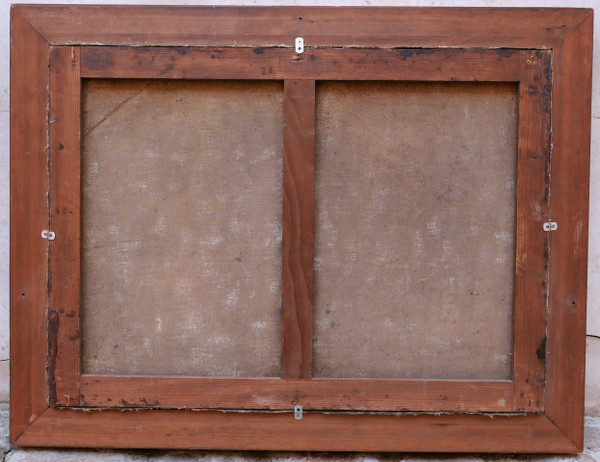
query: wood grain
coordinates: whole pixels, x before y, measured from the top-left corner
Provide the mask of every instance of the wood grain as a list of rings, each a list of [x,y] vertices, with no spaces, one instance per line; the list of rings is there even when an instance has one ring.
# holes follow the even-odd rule
[[[304,413],[302,420],[295,420],[292,412],[280,413],[256,413],[131,410],[127,411],[111,410],[84,412],[80,410],[50,409],[17,441],[20,446],[99,447],[114,448],[165,448],[312,451],[397,451],[409,452],[426,450],[430,452],[503,452],[507,451],[557,453],[572,452],[577,449],[544,415],[494,416],[460,414],[452,415],[363,415]]]
[[[176,47],[82,47],[82,76],[86,77],[210,79],[276,79],[365,80],[472,81],[517,81],[519,77],[519,54],[518,50],[390,49],[310,49],[301,55],[285,48],[198,48]]]
[[[172,8],[166,7],[22,5],[12,8],[11,46],[11,440],[18,445],[193,448],[228,449],[407,451],[467,451],[574,452],[583,450],[583,409],[590,113],[592,11],[579,9],[499,9],[287,8]],[[339,69],[352,69],[347,53],[322,49],[344,57],[341,64],[330,54],[318,55],[322,47],[444,48],[450,61],[462,62],[445,47],[474,48],[465,52],[465,63],[479,50],[490,46],[500,59],[507,49],[552,49],[552,141],[550,218],[560,225],[549,237],[550,273],[544,414],[488,417],[481,415],[386,415],[309,412],[298,422],[288,413],[197,412],[165,410],[83,412],[79,410],[47,409],[50,392],[45,378],[48,344],[46,323],[54,327],[56,318],[46,316],[48,243],[39,237],[41,230],[48,228],[47,194],[48,190],[49,54],[48,42],[58,45],[174,46],[187,48],[195,45],[220,48],[253,47],[265,58],[276,46],[283,62],[273,67],[281,79],[343,78]],[[470,63],[471,76],[455,67],[434,67],[424,54],[420,65],[414,50],[405,67],[396,59],[373,66],[393,73],[391,79],[411,79],[410,67],[415,67],[414,80],[489,79],[516,81],[521,77],[520,53],[515,54],[500,78]],[[174,65],[172,70],[157,53],[158,67],[139,57],[139,73],[131,72],[130,77],[243,78],[262,75],[264,66],[248,60],[248,70],[240,71],[228,63],[212,68],[210,76],[190,63],[186,72]],[[287,63],[295,37],[304,36],[308,51],[292,64]],[[538,370],[539,363],[518,360],[519,368]],[[351,74],[368,80],[369,69],[360,67]],[[403,56],[403,50],[385,50],[386,54],[368,55],[385,59],[394,53]],[[533,315],[527,318],[538,329],[540,324]],[[138,64],[123,54],[130,66]],[[297,64],[297,72],[285,74]],[[319,382],[299,380],[306,385]],[[418,393],[412,397],[432,398]],[[432,59],[444,56],[435,52]]]
[[[48,387],[46,381],[47,352],[46,323],[47,288],[47,261],[48,241],[41,238],[41,231],[48,228],[47,192],[48,188],[48,152],[46,132],[47,126],[49,46],[14,7],[11,11],[11,82],[10,213],[10,298],[11,302],[10,325],[11,330],[10,341],[11,358],[10,365],[11,385],[10,408],[10,437],[13,443],[48,406]]]
[[[582,9],[493,8],[400,8],[386,7],[374,8],[280,7],[276,9],[268,7],[217,7],[103,6],[80,5],[62,6],[31,5],[18,7],[32,24],[51,44],[77,44],[142,46],[147,45],[252,47],[269,45],[293,47],[295,37],[304,37],[306,47],[435,47],[442,46],[462,48],[469,47],[545,48],[554,46],[575,27],[587,13]],[[111,27],[98,28],[97,24],[105,24]]]
[[[544,398],[546,343],[546,317],[548,233],[543,230],[543,223],[548,220],[550,144],[551,76],[551,53],[547,51],[522,51],[521,55],[522,65],[522,75],[519,87],[519,108],[517,188],[515,288],[514,335],[514,357],[515,411],[542,411]]]
[[[376,380],[347,380],[343,379],[313,380],[243,379],[172,377],[121,377],[93,375],[83,375],[81,385],[82,405],[91,407],[162,408],[290,410],[297,403],[306,409],[348,411],[409,411],[503,412],[512,411],[512,383],[508,381]]]
[[[49,280],[50,284],[48,336],[50,361],[48,371],[51,405],[79,405],[80,345],[80,292],[81,282],[80,233],[81,229],[80,134],[81,89],[79,73],[79,47],[50,47],[50,119],[54,121],[50,126],[50,188],[49,192],[50,228],[57,237],[49,245]]]
[[[282,346],[281,379],[310,379],[312,363],[313,268],[314,210],[314,147],[315,125],[315,80],[285,80],[284,85],[284,122],[283,203],[282,263]]]
[[[583,450],[585,342],[588,224],[589,170],[590,155],[589,146],[591,118],[592,11],[553,53],[552,137],[553,145],[551,164],[551,183],[550,218],[558,223],[558,230],[550,233],[549,252],[550,278],[548,324],[546,386],[546,414],[572,440],[579,450]]]

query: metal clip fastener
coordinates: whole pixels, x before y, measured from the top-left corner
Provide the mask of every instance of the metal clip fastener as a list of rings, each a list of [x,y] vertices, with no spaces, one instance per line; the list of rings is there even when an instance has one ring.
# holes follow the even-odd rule
[[[297,37],[295,40],[295,49],[296,53],[303,53],[304,51],[304,41],[302,37]]]
[[[543,224],[543,230],[546,231],[554,231],[558,229],[558,223],[556,222],[547,222]]]
[[[296,405],[294,408],[294,418],[297,420],[302,420],[303,416],[303,409],[301,405]]]
[[[56,237],[54,232],[47,230],[43,230],[41,233],[41,237],[48,240],[55,240],[55,236]]]

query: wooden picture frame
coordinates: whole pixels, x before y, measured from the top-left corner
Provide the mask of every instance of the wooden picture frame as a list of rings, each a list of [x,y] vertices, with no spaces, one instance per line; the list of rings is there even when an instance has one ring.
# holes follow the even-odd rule
[[[592,39],[592,9],[347,8],[290,7],[252,8],[18,5],[11,8],[11,439],[16,446],[232,449],[243,450],[489,452],[577,452],[583,450],[584,370]],[[311,379],[315,101],[315,80],[366,80],[515,82],[519,84],[514,339],[514,367],[512,380],[391,380]],[[284,80],[282,343],[281,378],[270,379],[82,375],[80,330],[81,279],[81,81],[85,78]],[[304,53],[295,53],[295,38],[304,38]],[[302,419],[293,418],[296,405],[302,405]],[[545,223],[558,223],[557,230],[545,230]]]

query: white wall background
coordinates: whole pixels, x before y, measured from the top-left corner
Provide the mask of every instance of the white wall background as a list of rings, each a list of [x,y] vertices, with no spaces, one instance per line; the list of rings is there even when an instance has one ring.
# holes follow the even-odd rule
[[[155,5],[161,4],[206,5],[259,5],[264,6],[287,5],[338,6],[436,6],[453,7],[462,6],[485,7],[582,7],[595,9],[594,40],[594,60],[592,116],[590,226],[588,297],[588,307],[586,393],[586,413],[600,416],[600,0],[393,0],[282,0],[278,1],[260,0],[214,0],[202,1],[130,0],[121,2],[101,0],[28,0],[0,0],[0,402],[8,401],[9,379],[9,109],[10,3],[114,4],[119,3]]]

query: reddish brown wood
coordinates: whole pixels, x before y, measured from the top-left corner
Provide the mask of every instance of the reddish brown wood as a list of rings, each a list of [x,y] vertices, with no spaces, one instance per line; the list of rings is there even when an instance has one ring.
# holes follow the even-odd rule
[[[281,378],[288,379],[310,379],[312,363],[313,266],[314,178],[315,95],[315,80],[285,80],[284,85],[284,117],[283,194],[282,269],[282,345]]]
[[[197,48],[175,47],[82,47],[82,77],[137,78],[220,79],[269,79],[374,80],[461,81],[518,81],[520,74],[518,50],[502,50],[404,49],[367,49],[350,48],[342,50],[322,49],[310,49],[300,55],[287,48]]]
[[[484,8],[385,8],[270,7],[192,7],[82,6],[18,6],[33,25],[52,44],[130,45],[215,46],[293,46],[295,37],[304,37],[306,47],[332,47],[351,46],[374,47],[437,47],[441,45],[449,47],[474,47],[543,48],[552,47],[571,31],[587,13],[584,9]],[[111,25],[99,29],[98,24]]]
[[[11,359],[10,436],[13,443],[48,406],[48,388],[45,375],[47,362],[46,317],[47,293],[47,261],[48,241],[41,238],[41,231],[48,228],[47,192],[48,188],[48,156],[46,132],[47,125],[48,85],[48,59],[49,47],[43,39],[19,13],[12,8],[11,13],[11,135],[10,218],[11,222],[10,239],[10,266],[11,332],[10,339]]]
[[[521,52],[522,72],[519,88],[519,113],[517,180],[517,199],[515,279],[514,342],[514,355],[515,411],[543,411],[545,371],[546,339],[547,249],[547,233],[543,229],[543,223],[548,220],[548,213],[550,145],[551,67],[551,52],[534,50]]]
[[[544,415],[510,416],[493,416],[460,414],[450,415],[396,415],[304,413],[302,420],[295,420],[291,411],[286,413],[256,413],[130,410],[126,411],[112,410],[84,412],[79,410],[49,409],[17,443],[22,446],[40,446],[82,447],[87,445],[116,448],[165,448],[324,451],[420,451],[424,449],[430,452],[501,452],[510,449],[517,452],[572,452],[577,448]]]
[[[552,108],[553,146],[551,164],[550,216],[558,225],[558,230],[550,233],[549,251],[550,259],[550,285],[548,323],[546,390],[546,414],[572,440],[579,450],[583,449],[585,342],[588,228],[589,144],[591,119],[592,11],[553,53],[553,85]]]
[[[48,369],[48,378],[50,390],[50,403],[58,405],[79,405],[80,345],[80,263],[80,209],[80,126],[81,94],[79,70],[79,47],[51,47],[50,60],[50,118],[55,122],[50,124],[50,188],[49,192],[50,228],[56,235],[49,248],[50,279],[48,337],[50,362]]]
[[[592,10],[550,9],[451,9],[203,8],[56,6],[33,5],[13,7],[11,48],[11,439],[18,445],[137,447],[192,447],[248,449],[571,452],[583,449],[583,391],[589,154]],[[389,71],[388,78],[424,80],[513,80],[535,77],[535,71],[521,73],[520,53],[512,54],[503,48],[552,49],[552,153],[550,218],[559,223],[559,230],[550,233],[549,251],[550,271],[544,414],[490,418],[481,415],[409,416],[308,412],[300,422],[287,413],[196,412],[155,410],[135,412],[111,411],[86,413],[74,410],[46,409],[50,393],[45,377],[48,364],[46,261],[47,243],[38,236],[48,225],[47,207],[49,122],[62,123],[49,115],[48,41],[57,45],[189,46],[196,45],[224,48],[223,53],[250,53],[233,47],[260,47],[251,53],[273,63],[279,79],[343,78],[343,70],[358,78],[370,78],[367,64],[378,78]],[[155,53],[156,66],[141,57],[136,61],[119,49],[119,61],[139,68],[130,77],[213,78],[269,78],[269,72],[247,57],[238,62],[245,72],[236,71],[231,63],[219,64],[206,77],[196,64],[213,58],[201,51],[183,67],[163,61],[190,52],[190,48]],[[524,376],[540,372],[535,359],[515,357],[515,392],[523,389]],[[353,50],[353,46],[393,48],[441,47],[430,55],[408,50]],[[303,36],[308,50],[290,64],[291,47],[296,36]],[[537,314],[526,315],[519,307],[516,318],[532,323],[537,341],[540,324]],[[524,340],[522,331],[516,333],[515,349],[522,352],[538,344]],[[501,76],[477,66],[473,53],[480,53]],[[528,405],[539,391],[533,388],[513,402],[518,406]],[[522,253],[517,255],[517,274],[534,260]],[[459,65],[433,62],[443,56],[456,63],[467,63],[464,73]],[[415,402],[431,397],[418,390],[411,395]],[[373,58],[371,63],[350,62],[357,56]],[[106,386],[117,385],[122,378],[107,377]],[[536,297],[535,284],[523,278],[522,287],[531,287]],[[250,392],[237,384],[235,390],[241,396]],[[282,380],[289,383],[314,384],[306,380]],[[473,48],[462,53],[447,47]],[[436,381],[416,381],[430,388]],[[344,50],[322,49],[331,46],[350,47]],[[485,391],[485,383],[477,383],[475,389]],[[348,390],[360,397],[360,388]],[[98,392],[98,401],[110,398]],[[115,67],[127,73],[124,63]],[[524,95],[522,110],[529,107]],[[405,62],[390,56],[407,57]]]
[[[82,405],[88,407],[142,407],[216,409],[244,409],[289,410],[297,403],[310,410],[444,411],[475,412],[506,412],[512,410],[513,388],[511,381],[379,380],[358,380],[340,379],[307,381],[303,380],[204,378],[160,377],[118,377],[94,375],[83,375],[81,385]]]

